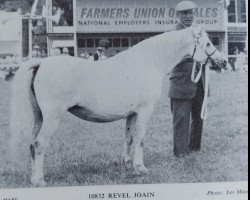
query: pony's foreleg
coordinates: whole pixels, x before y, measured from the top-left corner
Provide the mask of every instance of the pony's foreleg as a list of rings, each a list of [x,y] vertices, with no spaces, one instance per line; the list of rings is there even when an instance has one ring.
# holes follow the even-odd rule
[[[124,151],[123,160],[125,164],[129,164],[127,163],[131,160],[130,156],[131,148],[133,141],[133,135],[135,131],[135,123],[137,118],[137,114],[133,114],[133,115],[128,116],[126,123],[125,136]]]
[[[46,184],[44,180],[44,156],[49,145],[49,143],[51,139],[52,134],[56,131],[59,121],[59,119],[54,115],[49,117],[47,116],[43,117],[43,122],[40,133],[39,134],[35,140],[34,144],[31,145],[31,152],[33,161],[31,182],[34,186],[38,187],[42,187],[46,186]]]
[[[153,106],[148,106],[140,109],[137,114],[137,118],[136,123],[135,125],[136,129],[134,137],[135,153],[134,155],[133,166],[135,174],[138,175],[146,174],[148,173],[148,169],[145,167],[143,159],[143,153],[144,141],[147,125],[153,111]]]

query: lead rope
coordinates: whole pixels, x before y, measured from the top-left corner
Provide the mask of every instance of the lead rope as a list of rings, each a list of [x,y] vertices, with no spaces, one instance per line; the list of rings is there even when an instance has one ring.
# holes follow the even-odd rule
[[[203,103],[202,107],[201,116],[202,119],[205,120],[207,119],[207,111],[208,97],[208,93],[209,77],[209,68],[206,63],[205,68],[205,91]],[[194,61],[192,71],[191,78],[192,82],[197,83],[200,79],[201,78],[203,65],[201,65],[201,66],[198,73],[196,77],[195,78],[195,74],[197,63],[198,62]]]
[[[208,108],[208,99],[209,83],[209,69],[210,69],[208,65],[206,65],[205,68],[205,91],[203,105],[202,104],[201,118],[204,120],[206,120],[208,116],[208,113],[207,115],[208,111],[207,112]]]
[[[192,82],[197,83],[198,83],[199,79],[200,80],[202,73],[202,66],[201,66],[197,75],[195,79],[195,74],[197,63],[198,62],[194,61],[192,71],[191,78]]]

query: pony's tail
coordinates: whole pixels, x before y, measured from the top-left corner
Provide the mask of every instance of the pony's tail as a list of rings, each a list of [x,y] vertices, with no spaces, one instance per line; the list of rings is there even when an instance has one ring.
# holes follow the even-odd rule
[[[33,130],[35,125],[35,117],[34,108],[35,104],[37,104],[35,96],[32,90],[32,83],[34,76],[34,67],[40,65],[40,63],[32,61],[34,62],[28,62],[24,64],[20,68],[15,75],[13,82],[12,89],[12,96],[10,106],[10,112],[11,110],[10,117],[11,117],[10,122],[10,141],[9,145],[10,149],[10,161],[11,165],[15,170],[26,169],[28,168],[30,161],[30,153],[29,148],[34,138],[33,134]]]

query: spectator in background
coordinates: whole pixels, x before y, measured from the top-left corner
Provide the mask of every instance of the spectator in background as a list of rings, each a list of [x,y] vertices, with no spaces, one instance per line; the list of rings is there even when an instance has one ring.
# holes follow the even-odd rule
[[[103,60],[107,59],[106,54],[105,56],[104,50],[102,53],[101,51],[101,55],[100,59]]]
[[[69,55],[69,51],[68,48],[63,48],[62,55]]]
[[[81,58],[86,59],[85,53],[82,53],[80,56]]]
[[[94,55],[94,61],[96,61],[100,60],[101,57],[104,52],[103,48],[102,47],[98,47],[96,53]]]
[[[38,58],[38,52],[35,50],[33,50],[32,53],[32,58]]]
[[[80,57],[85,59],[88,60],[90,56],[88,52],[84,52],[86,53],[82,53]]]
[[[43,58],[42,53],[42,51],[40,50],[38,50],[38,58]]]
[[[40,47],[37,45],[36,44],[33,48],[34,50],[32,52],[32,56],[33,58],[37,58],[41,55],[39,55]]]
[[[57,56],[61,54],[60,51],[61,50],[57,48],[53,48],[55,49],[52,49],[50,54],[52,55],[50,56]]]
[[[85,58],[88,60],[90,56],[88,52],[85,52]]]
[[[37,58],[38,56],[38,54],[37,50],[34,49],[32,52],[32,58]]]
[[[46,53],[43,49],[42,51],[42,57],[45,58],[46,57]]]
[[[235,69],[237,71],[247,71],[247,67],[248,63],[247,65],[247,60],[246,56],[244,52],[239,50],[240,49],[237,49],[236,54]]]
[[[91,54],[89,54],[89,56],[88,60],[90,61],[94,61],[94,56]]]

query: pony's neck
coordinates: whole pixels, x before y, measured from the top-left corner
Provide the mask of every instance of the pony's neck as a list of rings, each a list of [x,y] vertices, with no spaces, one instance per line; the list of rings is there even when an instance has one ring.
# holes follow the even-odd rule
[[[163,75],[165,75],[166,71],[168,72],[174,68],[184,57],[189,55],[189,49],[188,47],[190,43],[191,33],[190,28],[188,28],[183,30],[165,33],[148,40],[145,45],[149,45],[148,49],[153,49],[153,51],[150,51],[150,55],[151,61],[154,67],[156,67],[160,70]],[[149,46],[153,46],[153,48],[151,47]]]

